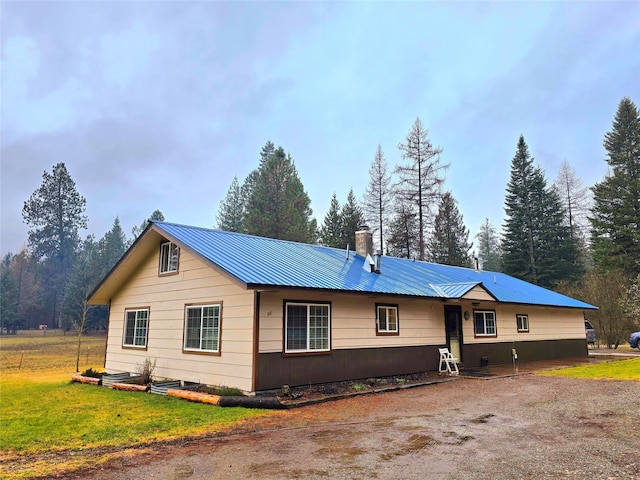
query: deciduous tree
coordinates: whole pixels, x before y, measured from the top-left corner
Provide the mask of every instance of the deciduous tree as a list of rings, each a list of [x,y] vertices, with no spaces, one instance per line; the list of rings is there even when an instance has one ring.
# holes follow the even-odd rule
[[[438,147],[434,147],[428,138],[428,132],[424,128],[421,121],[417,118],[406,138],[405,143],[398,144],[403,157],[408,163],[396,166],[395,173],[400,177],[396,187],[396,194],[399,200],[410,204],[415,208],[418,224],[418,258],[423,261],[426,257],[426,233],[431,224],[441,193],[441,187],[444,181],[442,173],[448,166],[440,163],[440,156],[442,149]]]
[[[393,197],[391,189],[391,177],[387,171],[387,164],[381,147],[379,144],[369,171],[369,182],[364,196],[363,205],[364,214],[373,233],[378,233],[380,250],[384,252],[384,235],[387,228],[387,220],[391,212]]]
[[[489,271],[499,272],[502,270],[501,261],[501,249],[499,236],[487,217],[482,225],[481,224],[480,230],[476,237],[478,241],[478,258],[482,269]]]

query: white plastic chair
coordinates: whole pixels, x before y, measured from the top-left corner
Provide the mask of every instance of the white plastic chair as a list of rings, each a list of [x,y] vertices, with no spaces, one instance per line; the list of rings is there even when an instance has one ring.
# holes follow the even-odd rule
[[[450,375],[458,375],[459,373],[458,367],[457,365],[458,359],[454,357],[449,351],[448,348],[439,348],[440,357],[439,368],[439,373],[447,372]]]

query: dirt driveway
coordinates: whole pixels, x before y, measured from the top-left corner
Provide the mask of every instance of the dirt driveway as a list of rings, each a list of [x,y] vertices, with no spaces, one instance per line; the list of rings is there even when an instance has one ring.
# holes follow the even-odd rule
[[[465,379],[388,393],[363,396],[281,412],[253,421],[234,433],[175,445],[160,446],[144,453],[129,455],[104,471],[84,472],[81,478],[142,480],[155,479],[385,479],[392,478],[415,479],[640,479],[640,382],[579,380],[528,375],[507,378]]]

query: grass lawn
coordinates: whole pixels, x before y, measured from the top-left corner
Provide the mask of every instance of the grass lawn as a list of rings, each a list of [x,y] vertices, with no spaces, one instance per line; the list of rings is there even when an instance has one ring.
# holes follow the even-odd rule
[[[72,453],[92,448],[135,446],[153,441],[208,434],[250,417],[265,415],[269,411],[238,408],[224,408],[146,393],[118,391],[89,385],[70,383],[71,376],[75,371],[77,337],[48,331],[46,335],[0,337],[0,478],[27,478],[38,475],[57,473],[82,466],[82,459]],[[90,336],[83,339],[80,371],[90,367],[102,370],[105,345],[105,336]],[[53,452],[69,452],[68,461],[47,462],[38,460],[40,455]],[[27,454],[35,460],[27,462],[15,462]]]
[[[593,364],[540,372],[541,375],[591,379],[632,380],[640,381],[640,357],[634,359],[622,360]]]

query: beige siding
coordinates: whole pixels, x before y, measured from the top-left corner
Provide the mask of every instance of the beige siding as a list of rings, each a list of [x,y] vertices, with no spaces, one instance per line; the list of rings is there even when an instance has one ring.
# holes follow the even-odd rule
[[[480,306],[463,305],[463,310],[470,312],[471,316],[469,320],[463,321],[463,327],[464,343],[487,343],[494,342],[527,341],[570,339],[585,339],[585,333],[583,311],[575,309],[509,305],[503,305],[492,302],[482,302]],[[474,331],[473,312],[474,308],[481,310],[495,310],[497,325],[497,337],[474,337]],[[527,314],[529,319],[529,332],[517,332],[516,314]]]
[[[132,276],[113,297],[111,303],[106,368],[108,372],[133,371],[147,358],[156,362],[154,377],[176,379],[199,382],[212,385],[224,385],[237,387],[247,391],[251,391],[253,347],[253,291],[247,291],[232,280],[219,273],[204,261],[182,248],[178,275],[158,276],[158,249],[149,255]],[[185,304],[210,303],[222,302],[221,354],[217,356],[193,354],[184,354],[182,350]],[[147,350],[122,349],[125,308],[150,307]]]
[[[314,302],[331,302],[331,349],[337,349],[431,345],[445,344],[445,338],[443,304],[439,302],[400,299],[387,297],[373,298],[365,296],[334,295],[306,292],[262,292],[260,303],[260,340],[259,347],[260,353],[282,352],[283,348],[283,300],[296,300]],[[398,305],[399,313],[399,328],[400,332],[398,336],[376,336],[375,307],[376,303]]]
[[[480,286],[476,286],[464,295],[463,298],[469,300],[475,300],[494,301],[494,299],[485,289]]]

